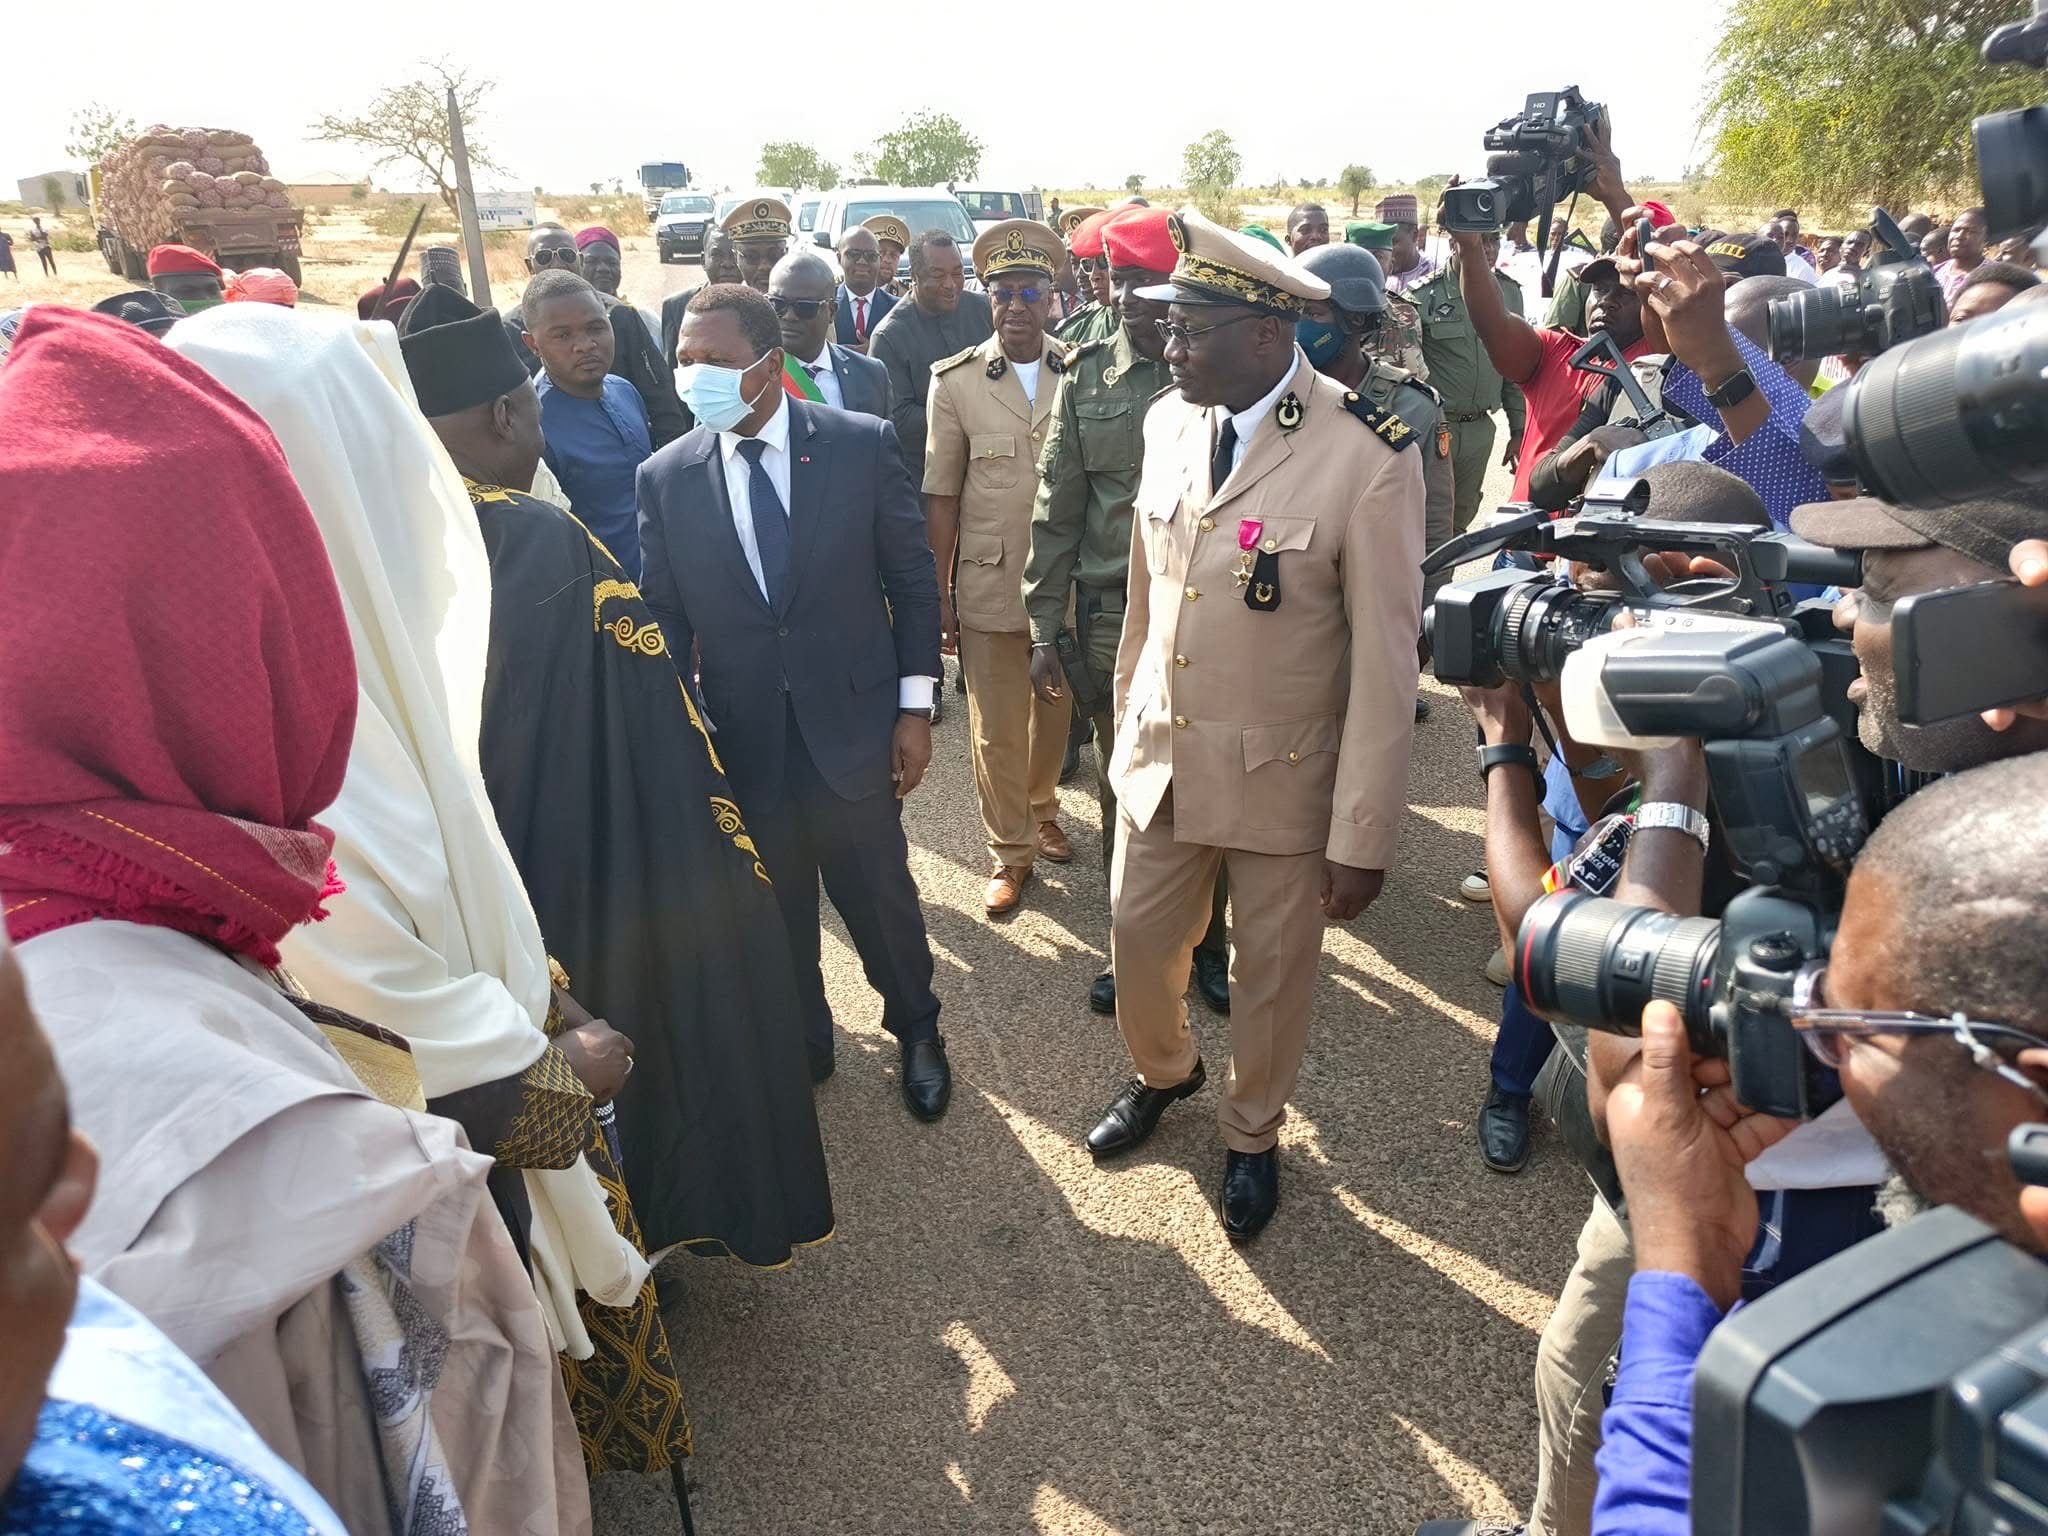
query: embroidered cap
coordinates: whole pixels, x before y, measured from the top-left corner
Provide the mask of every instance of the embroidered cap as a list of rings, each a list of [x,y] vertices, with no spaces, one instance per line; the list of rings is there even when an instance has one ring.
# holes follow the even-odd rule
[[[1009,219],[994,224],[975,240],[972,252],[975,272],[983,278],[1009,272],[1027,271],[1051,278],[1059,264],[1058,240],[1044,223],[1026,219]]]
[[[765,197],[742,202],[728,214],[721,227],[734,242],[784,240],[791,238],[792,216],[789,206],[779,199]]]
[[[1288,316],[1303,314],[1308,302],[1330,298],[1330,286],[1287,255],[1210,221],[1190,206],[1168,217],[1167,231],[1177,254],[1170,283],[1138,290],[1137,296],[1148,301],[1189,305],[1240,305]]]
[[[1107,211],[1093,204],[1064,209],[1059,216],[1057,226],[1059,234],[1063,237],[1071,238],[1077,226],[1090,217]]]
[[[893,215],[877,214],[863,221],[862,226],[871,232],[878,241],[888,240],[907,250],[911,240],[910,229],[905,221]]]

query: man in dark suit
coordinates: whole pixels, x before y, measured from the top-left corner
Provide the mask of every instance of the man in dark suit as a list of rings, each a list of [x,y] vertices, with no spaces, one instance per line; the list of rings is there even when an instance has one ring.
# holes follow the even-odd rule
[[[887,367],[829,339],[833,324],[834,278],[829,264],[813,251],[795,251],[785,257],[772,269],[767,297],[779,320],[783,346],[789,358],[801,365],[816,384],[826,405],[887,419],[891,401],[891,383]]]
[[[683,316],[691,299],[704,286],[714,283],[738,283],[742,281],[736,251],[731,238],[722,228],[708,232],[702,260],[704,283],[666,296],[660,310],[662,336],[661,347],[666,367],[674,370]]]
[[[837,292],[836,341],[864,353],[873,328],[897,301],[880,284],[880,250],[875,233],[861,225],[854,225],[840,240],[839,257],[844,279]]]
[[[699,427],[642,465],[638,486],[645,600],[665,627],[669,651],[685,668],[694,642],[719,751],[774,887],[794,953],[814,1081],[831,1074],[834,1036],[819,963],[818,883],[820,875],[884,1004],[883,1023],[901,1043],[903,1098],[919,1119],[937,1119],[950,1097],[950,1078],[932,985],[933,963],[901,822],[901,801],[919,782],[931,758],[930,709],[940,668],[938,586],[921,506],[888,421],[791,398],[782,387],[782,331],[768,299],[739,285],[709,285],[690,302],[678,343],[683,385]]]

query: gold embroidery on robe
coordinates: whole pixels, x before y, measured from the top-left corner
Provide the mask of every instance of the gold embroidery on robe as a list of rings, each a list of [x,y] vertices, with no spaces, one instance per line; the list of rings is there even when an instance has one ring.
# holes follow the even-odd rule
[[[752,858],[755,875],[765,883],[773,884],[759,857],[757,846],[746,830],[743,818],[735,802],[722,797],[710,796],[710,802],[718,830],[731,839],[734,845]]]

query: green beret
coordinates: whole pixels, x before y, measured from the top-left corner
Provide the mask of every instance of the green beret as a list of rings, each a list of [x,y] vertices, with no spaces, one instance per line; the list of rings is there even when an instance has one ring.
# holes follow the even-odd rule
[[[1280,238],[1263,225],[1249,223],[1240,227],[1238,233],[1256,239],[1286,254],[1287,248]]]
[[[1396,227],[1390,223],[1371,221],[1349,221],[1344,228],[1346,242],[1370,249],[1391,249]]]

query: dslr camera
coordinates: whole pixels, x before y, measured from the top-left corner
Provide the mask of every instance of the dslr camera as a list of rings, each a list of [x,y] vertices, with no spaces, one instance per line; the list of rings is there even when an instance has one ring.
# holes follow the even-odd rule
[[[1545,217],[1551,208],[1591,186],[1595,168],[1582,152],[1587,135],[1604,120],[1605,107],[1585,100],[1575,85],[1561,91],[1529,93],[1522,111],[1485,131],[1482,144],[1489,153],[1486,178],[1446,189],[1443,198],[1442,228],[1454,231],[1495,232],[1508,223]]]
[[[1843,354],[1873,357],[1892,347],[1939,331],[1947,322],[1947,307],[1933,270],[1884,209],[1874,209],[1871,226],[1880,247],[1850,287],[1815,287],[1771,302],[1768,311],[1768,352],[1778,362],[1794,362]]]

